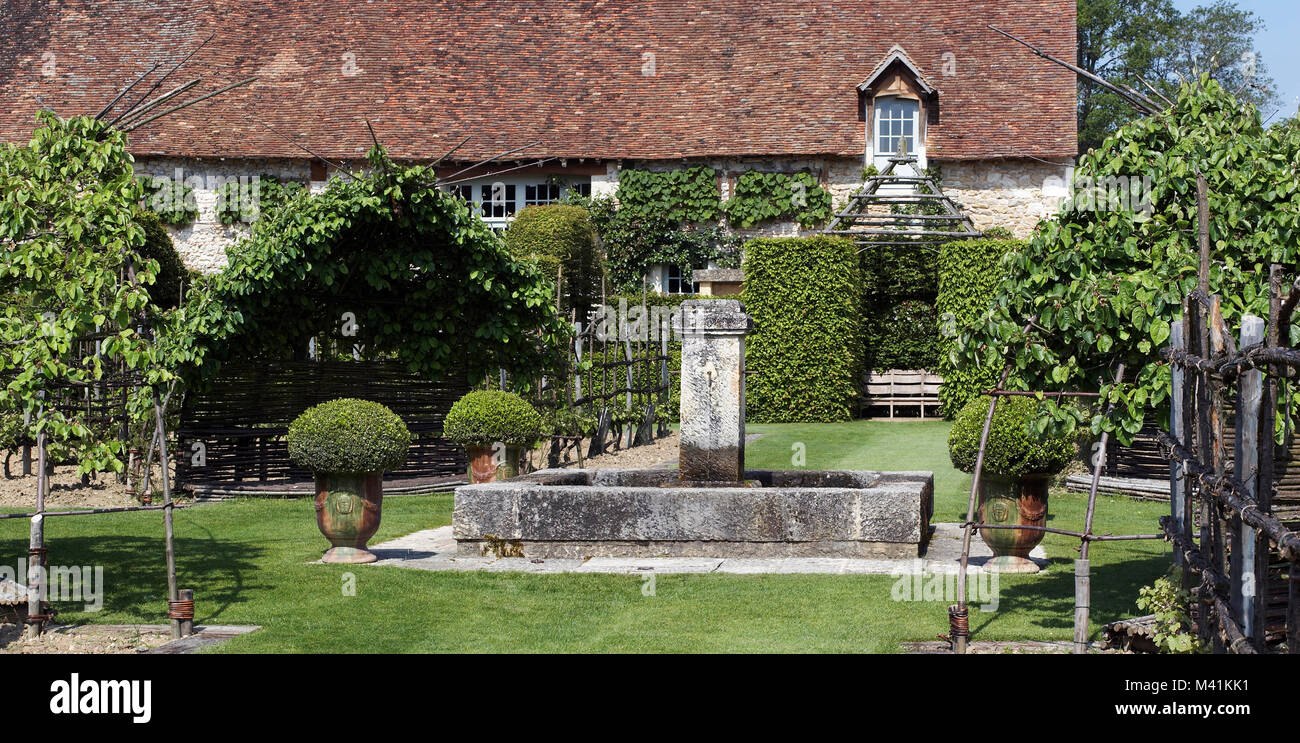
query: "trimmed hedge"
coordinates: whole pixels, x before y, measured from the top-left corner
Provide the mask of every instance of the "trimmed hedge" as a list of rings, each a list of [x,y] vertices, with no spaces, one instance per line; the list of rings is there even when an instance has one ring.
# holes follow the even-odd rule
[[[291,459],[300,466],[315,472],[361,473],[396,469],[405,460],[412,437],[403,420],[383,404],[358,399],[344,398],[323,403],[308,409],[291,423],[288,433],[288,448]]]
[[[741,298],[754,322],[754,330],[747,343],[746,365],[757,373],[747,379],[746,417],[753,422],[831,422],[851,420],[857,407],[863,367],[861,328],[862,275],[855,245],[843,237],[818,236],[803,238],[764,238],[749,240],[744,247],[745,282]]]
[[[154,281],[147,289],[152,304],[163,309],[175,308],[179,303],[182,291],[189,286],[189,274],[169,234],[162,224],[160,217],[153,212],[141,209],[136,212],[136,220],[145,230],[145,243],[136,251],[139,256],[156,261],[160,265]]]
[[[554,204],[542,206],[528,206],[521,210],[505,232],[504,239],[512,254],[520,258],[532,259],[546,275],[554,279],[561,266],[563,309],[578,308],[580,315],[600,299],[603,270],[596,229],[587,210],[579,206]]]
[[[465,395],[452,406],[443,423],[443,437],[461,446],[484,446],[499,442],[508,445],[533,445],[541,435],[544,423],[542,417],[527,401],[515,394],[498,390],[477,390]]]
[[[1075,453],[1073,436],[1042,436],[1031,431],[1032,425],[1039,417],[1039,399],[1022,396],[1011,396],[1000,399],[994,415],[984,462],[985,472],[1011,478],[1033,473],[1055,474],[1068,465]],[[965,472],[973,472],[978,454],[980,439],[991,398],[982,395],[965,406],[957,416],[949,436],[950,457],[954,467]]]
[[[938,283],[938,268],[930,251],[914,247],[868,244],[860,255],[863,280],[862,302],[863,316],[862,320],[866,368],[879,371],[894,369],[936,369],[940,355],[937,315],[933,305]]]
[[[1022,250],[1025,244],[1019,240],[1000,238],[985,238],[950,242],[941,246],[939,260],[939,290],[935,305],[939,320],[939,346],[938,373],[945,380],[939,394],[941,410],[945,417],[952,418],[973,398],[994,385],[1001,370],[991,367],[960,366],[955,365],[957,341],[960,335],[982,325],[984,317],[993,301],[1002,276],[1000,265],[1005,254]]]

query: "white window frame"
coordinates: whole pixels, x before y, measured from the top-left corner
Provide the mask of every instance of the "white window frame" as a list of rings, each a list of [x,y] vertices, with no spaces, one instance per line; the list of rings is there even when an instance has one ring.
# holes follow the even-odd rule
[[[873,99],[872,108],[871,136],[869,140],[872,161],[881,172],[888,164],[888,158],[895,156],[896,148],[890,148],[889,152],[879,152],[882,139],[881,126],[888,123],[892,129],[897,128],[898,134],[891,132],[883,136],[892,139],[896,137],[910,138],[908,155],[916,158],[920,169],[927,168],[922,114],[920,101],[913,98],[902,96],[884,96]],[[901,103],[906,104],[912,108],[912,115],[909,122],[906,117],[885,116],[884,113],[892,113],[896,110],[895,105]],[[910,134],[906,133],[907,123],[911,123]]]
[[[536,176],[529,178],[515,178],[511,179],[491,178],[477,179],[452,186],[453,192],[463,198],[467,192],[471,197],[466,200],[472,204],[474,210],[493,230],[502,231],[508,227],[518,212],[526,206],[556,203],[571,189],[579,189],[586,184],[590,194],[590,183],[568,178],[557,181],[547,177]],[[553,199],[528,198],[528,187],[547,188],[558,185],[558,195]],[[501,184],[503,197],[499,206],[492,206],[492,190],[495,184]]]

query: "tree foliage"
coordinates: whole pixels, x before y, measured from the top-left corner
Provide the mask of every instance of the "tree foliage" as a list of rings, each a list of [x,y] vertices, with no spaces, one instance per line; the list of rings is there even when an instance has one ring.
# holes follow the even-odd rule
[[[238,222],[249,223],[257,221],[263,212],[275,210],[308,188],[304,184],[293,181],[282,181],[278,177],[263,174],[250,181],[231,180],[223,184],[216,195],[215,214],[219,222],[226,225],[232,225]]]
[[[1082,159],[1076,171],[1075,194],[1054,221],[1047,222],[1023,251],[1010,255],[987,323],[958,341],[962,363],[1000,369],[1005,358],[1014,364],[1012,383],[1022,388],[1100,390],[1117,408],[1108,418],[1094,410],[1092,432],[1113,431],[1124,444],[1138,431],[1148,410],[1166,403],[1170,383],[1169,367],[1156,354],[1169,340],[1171,323],[1180,315],[1182,298],[1197,284],[1196,175],[1203,172],[1208,184],[1212,262],[1209,278],[1211,292],[1222,295],[1225,320],[1234,328],[1244,312],[1266,317],[1268,265],[1273,262],[1295,265],[1300,250],[1300,129],[1294,122],[1265,129],[1254,106],[1238,101],[1215,82],[1205,77],[1180,89],[1175,107],[1159,115],[1131,122]],[[1047,403],[1053,422],[1068,428],[1077,423],[1069,408]],[[1127,364],[1126,383],[1110,384],[1119,362]],[[1124,190],[1138,182],[1137,196]],[[1051,424],[1046,416],[1038,422],[1043,429]]]
[[[529,206],[520,211],[505,232],[504,239],[514,256],[534,260],[548,278],[559,277],[563,314],[567,317],[569,309],[576,309],[580,318],[584,318],[588,309],[600,301],[603,269],[597,232],[588,211],[582,207],[563,204]]]
[[[124,134],[88,117],[61,119],[49,112],[40,112],[31,142],[24,146],[7,144],[0,147],[0,301],[0,405],[24,417],[29,438],[44,430],[53,446],[77,458],[83,470],[121,470],[121,443],[92,428],[77,407],[56,404],[72,391],[92,387],[114,371],[142,374],[146,391],[171,379],[161,361],[166,348],[155,337],[176,320],[150,304],[150,289],[160,271],[158,261],[143,252],[147,233],[137,210],[142,191],[134,176]],[[131,398],[137,412],[146,405],[147,394]],[[140,330],[148,320],[154,323],[154,338]]]
[[[246,237],[227,250],[231,265],[214,282],[213,297],[232,324],[203,336],[202,345],[221,359],[235,354],[265,358],[305,356],[309,340],[333,329],[334,335],[347,337],[344,327],[354,322],[368,354],[401,358],[412,371],[432,379],[465,370],[472,381],[501,367],[526,378],[554,369],[569,329],[555,313],[552,285],[532,264],[513,257],[501,239],[456,196],[438,189],[433,171],[425,166],[397,166],[377,147],[370,154],[371,173],[363,177],[334,179],[321,194],[298,193],[285,207],[263,215]]]
[[[1181,14],[1170,0],[1079,0],[1077,7],[1078,42],[1077,63],[1083,69],[1150,94],[1143,80],[1172,98],[1182,80],[1194,80],[1203,72],[1258,106],[1273,100],[1265,64],[1254,46],[1253,35],[1263,29],[1262,19],[1223,0]],[[1098,147],[1105,138],[1138,114],[1119,96],[1094,83],[1080,79],[1078,106],[1079,153]]]

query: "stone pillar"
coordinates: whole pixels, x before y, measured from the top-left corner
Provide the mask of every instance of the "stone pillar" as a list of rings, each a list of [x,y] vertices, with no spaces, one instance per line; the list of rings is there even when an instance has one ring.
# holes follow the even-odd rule
[[[689,300],[682,303],[680,324],[682,343],[680,429],[680,479],[684,482],[713,482],[738,483],[743,479],[745,430],[745,337],[753,325],[740,300]]]

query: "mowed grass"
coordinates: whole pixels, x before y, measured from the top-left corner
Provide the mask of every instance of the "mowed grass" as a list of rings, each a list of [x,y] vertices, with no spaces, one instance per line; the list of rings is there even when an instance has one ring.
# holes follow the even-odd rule
[[[756,576],[700,575],[656,576],[653,595],[643,593],[643,576],[436,573],[389,567],[312,565],[327,545],[316,529],[311,501],[246,499],[176,512],[177,559],[181,585],[196,589],[199,624],[259,624],[265,629],[224,644],[216,652],[897,652],[900,641],[927,640],[947,630],[946,601],[894,601],[896,578],[885,576]],[[747,452],[751,467],[790,467],[791,445],[803,441],[809,468],[926,469],[935,471],[938,519],[958,522],[964,514],[969,477],[951,469],[946,452],[947,424],[940,422],[858,422],[841,424],[750,426],[764,435]],[[52,564],[105,566],[104,610],[85,614],[77,604],[58,604],[60,622],[163,623],[166,593],[161,518],[156,512],[47,519]],[[1070,639],[1072,626],[1074,546],[1070,539],[1048,534],[1045,543],[1052,565],[1040,576],[1001,576],[998,611],[971,613],[975,640]],[[1098,544],[1093,549],[1094,623],[1134,614],[1137,589],[1165,571],[1169,558],[1162,542]],[[451,495],[386,497],[381,531],[372,543],[451,522]],[[1103,497],[1099,502],[1096,531],[1153,533],[1164,506]],[[26,520],[0,521],[0,557],[13,566],[26,553]],[[1053,494],[1051,524],[1077,527],[1083,523],[1084,496]],[[349,573],[355,576],[355,596],[344,595]]]

